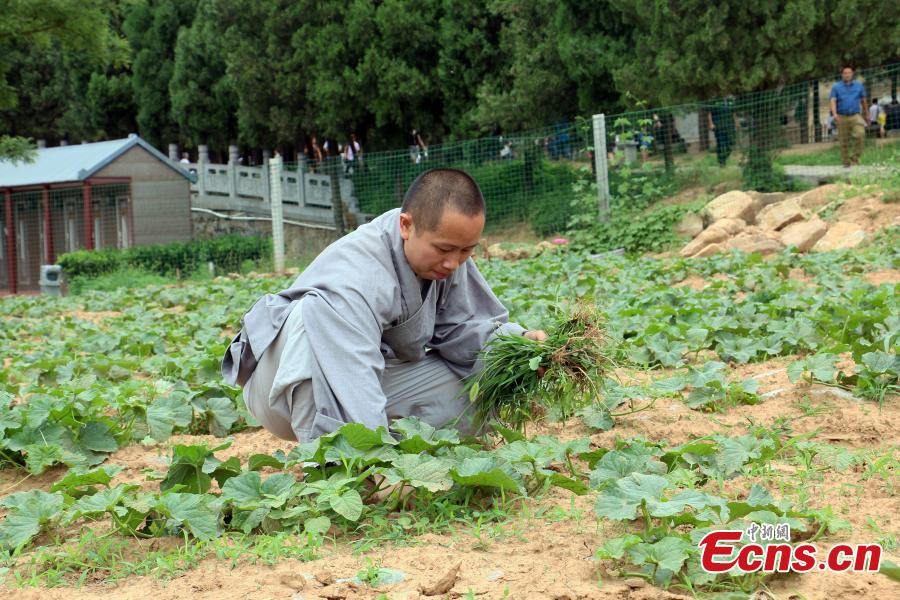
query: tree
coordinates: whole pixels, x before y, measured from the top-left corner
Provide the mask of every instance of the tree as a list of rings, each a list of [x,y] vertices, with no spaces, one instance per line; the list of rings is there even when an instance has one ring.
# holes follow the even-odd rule
[[[86,90],[86,105],[88,122],[93,131],[94,137],[101,139],[120,138],[137,131],[135,117],[137,110],[132,87],[130,70],[112,67],[102,72],[94,72],[90,74]]]
[[[180,135],[193,145],[208,144],[221,148],[237,140],[237,98],[230,78],[226,71],[225,50],[222,38],[216,24],[219,18],[215,0],[201,0],[191,27],[181,29],[176,43],[174,67],[169,89],[173,119],[179,128]]]
[[[215,9],[220,16],[217,26],[224,40],[226,71],[237,98],[237,123],[239,139],[244,143],[259,147],[273,147],[281,141],[293,141],[302,130],[303,107],[305,96],[303,81],[306,69],[303,65],[291,64],[288,60],[293,30],[302,24],[304,8],[315,9],[310,3],[299,2],[282,6],[272,0],[218,0]],[[285,124],[282,114],[294,117],[286,129],[278,129],[272,118],[275,110],[281,125]]]
[[[74,71],[84,69],[84,64],[75,64],[74,57],[68,55],[58,42],[54,42],[45,47],[27,46],[8,52],[5,56],[12,68],[6,78],[7,83],[18,91],[14,106],[0,113],[0,124],[5,132],[17,136],[51,140],[85,137],[86,131],[80,127],[75,131],[68,131],[62,121],[78,121],[68,115],[73,112],[80,112],[82,99],[78,95],[77,76]]]
[[[520,1],[492,1],[491,8],[503,21],[499,41],[501,56],[505,59],[480,87],[478,94],[478,104],[475,119],[484,128],[500,127],[509,130],[538,127],[564,118],[573,112],[576,86],[568,77],[558,51],[557,35],[546,30],[554,0]]]
[[[4,14],[0,22],[0,108],[3,112],[4,121],[8,123],[9,111],[17,107],[22,90],[18,87],[24,81],[34,81],[28,74],[16,73],[18,83],[11,83],[10,79],[16,60],[34,60],[47,64],[53,60],[43,60],[37,55],[44,50],[50,53],[67,51],[78,55],[79,59],[89,64],[104,64],[125,52],[125,47],[109,28],[107,14],[111,0],[48,0],[38,3],[25,0],[4,0],[0,13]],[[16,161],[29,159],[34,154],[29,137],[0,135],[0,160],[6,159]],[[4,129],[9,132],[8,124]]]
[[[137,107],[131,83],[131,50],[129,45],[127,54],[91,72],[85,83],[85,99],[87,118],[95,136],[100,139],[121,138],[138,131],[136,120]],[[123,23],[134,0],[114,0],[109,15],[110,29],[127,44]]]
[[[224,40],[226,70],[237,96],[238,131],[242,141],[261,147],[296,143],[308,134],[344,141],[352,129],[365,138],[368,149],[404,146],[413,126],[433,140],[484,135],[500,127],[511,129],[540,126],[579,114],[588,114],[616,101],[607,67],[599,55],[619,49],[624,21],[604,3],[498,0],[472,3],[461,0],[423,0],[419,2],[355,0],[214,0],[218,27]]]
[[[441,7],[438,58],[435,74],[442,103],[441,121],[443,130],[456,138],[477,136],[486,130],[476,121],[477,94],[482,83],[503,60],[499,45],[499,39],[502,22],[500,15],[490,11],[486,3],[461,0],[444,0]]]
[[[178,35],[182,27],[189,26],[196,12],[197,0],[137,0],[128,12],[123,27],[134,54],[132,66],[132,85],[138,109],[136,119],[141,136],[157,146],[180,140],[178,128],[172,117],[169,93],[169,84],[174,70],[175,48]]]
[[[630,52],[621,54],[607,64],[619,89],[654,104],[671,104],[732,94],[743,95],[738,108],[743,110],[750,125],[751,142],[744,177],[767,184],[771,182],[773,150],[771,140],[778,118],[798,99],[778,89],[781,85],[837,71],[843,61],[863,62],[874,56],[881,62],[889,62],[900,55],[900,20],[888,19],[862,2],[841,0],[792,0],[782,3],[730,0],[714,3],[691,0],[672,2],[665,0],[609,0],[631,29],[628,40]]]
[[[437,30],[440,2],[435,0],[413,3],[390,0],[376,4],[366,0],[305,0],[284,4],[275,1],[219,0],[227,51],[226,56],[227,70],[238,97],[238,120],[241,139],[262,146],[293,144],[310,132],[344,142],[352,129],[387,146],[405,143],[405,136],[411,126],[430,132],[441,132],[442,106],[435,69],[440,45]]]
[[[628,28],[619,14],[610,10],[606,3],[586,3],[573,0],[494,0],[489,5],[492,11],[502,19],[499,41],[499,63],[487,77],[479,92],[475,119],[485,128],[496,124],[505,129],[534,128],[579,115],[591,115],[604,105],[609,106],[616,100],[609,71],[612,56],[623,50],[624,33]]]

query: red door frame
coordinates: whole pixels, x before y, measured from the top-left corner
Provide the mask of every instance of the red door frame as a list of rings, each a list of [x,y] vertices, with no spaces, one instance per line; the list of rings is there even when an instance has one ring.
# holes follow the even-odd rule
[[[13,216],[12,193],[10,189],[5,189],[5,216],[7,232],[6,240],[7,248],[8,283],[9,294],[17,294],[17,261],[15,231],[15,225]]]
[[[128,183],[128,209],[130,225],[129,237],[131,238],[129,246],[133,246],[134,234],[132,202],[131,177],[94,177],[83,182],[82,191],[85,240],[84,249],[93,250],[95,245],[93,233],[93,215],[92,184],[117,183]],[[15,223],[13,211],[12,188],[4,188],[4,196],[7,261],[9,283],[7,291],[11,294],[18,294],[18,278]],[[43,229],[46,242],[47,261],[50,265],[55,262],[55,250],[53,242],[51,212],[49,193],[50,189],[72,188],[71,183],[25,186],[16,189],[20,191],[41,189],[42,193],[43,217]]]
[[[42,192],[43,214],[43,223],[46,254],[46,264],[55,264],[55,253],[51,220],[51,207],[49,195],[49,186],[45,185]]]
[[[83,207],[84,229],[84,249],[89,250],[94,250],[93,227],[93,210],[91,192],[91,181],[85,181],[83,185]]]

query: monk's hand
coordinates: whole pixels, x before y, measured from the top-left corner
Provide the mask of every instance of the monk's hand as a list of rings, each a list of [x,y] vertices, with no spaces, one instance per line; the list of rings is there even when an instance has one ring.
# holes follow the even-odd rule
[[[541,342],[547,340],[548,336],[543,330],[530,330],[524,332],[523,336],[534,341]]]

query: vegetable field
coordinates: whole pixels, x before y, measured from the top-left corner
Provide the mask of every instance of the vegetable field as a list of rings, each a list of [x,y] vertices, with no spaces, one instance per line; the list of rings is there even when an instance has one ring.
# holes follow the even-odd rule
[[[239,389],[221,384],[218,361],[243,312],[261,293],[283,288],[291,277],[221,277],[205,283],[127,289],[60,299],[21,297],[0,299],[0,516],[2,593],[17,598],[297,598],[733,598],[896,597],[900,584],[883,573],[709,574],[700,569],[698,542],[710,530],[788,523],[792,542],[813,541],[822,549],[838,543],[880,543],[884,562],[900,560],[898,514],[900,327],[900,234],[894,226],[860,250],[805,255],[783,253],[767,259],[738,253],[702,259],[633,258],[563,249],[520,261],[477,260],[514,321],[539,329],[558,308],[588,303],[601,319],[613,364],[568,415],[554,410],[554,403],[522,432],[500,427],[486,439],[468,439],[409,418],[394,423],[395,435],[354,425],[305,445],[288,444],[260,429],[243,407]],[[543,359],[538,342],[528,362],[537,370]]]

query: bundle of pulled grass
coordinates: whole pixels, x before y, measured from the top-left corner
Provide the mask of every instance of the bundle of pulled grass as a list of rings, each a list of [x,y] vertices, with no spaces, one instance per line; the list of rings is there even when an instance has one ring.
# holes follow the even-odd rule
[[[579,305],[571,309],[557,308],[546,331],[548,337],[545,341],[537,342],[520,335],[498,335],[482,353],[483,368],[465,382],[470,401],[475,405],[474,420],[479,424],[497,422],[506,427],[521,431],[526,424],[549,413],[561,420],[568,418],[580,407],[596,399],[599,393],[597,385],[613,367],[612,354],[599,315],[587,305]]]

